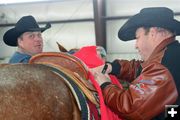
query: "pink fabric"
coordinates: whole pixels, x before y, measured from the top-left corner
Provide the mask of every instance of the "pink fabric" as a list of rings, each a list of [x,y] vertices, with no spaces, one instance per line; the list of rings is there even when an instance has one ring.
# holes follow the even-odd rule
[[[75,56],[82,60],[89,68],[93,68],[104,64],[104,61],[97,55],[96,46],[87,46],[82,48],[73,55]],[[102,120],[121,120],[121,118],[110,110],[105,104],[104,101],[102,92],[100,87],[94,78],[94,77],[89,71],[89,77],[92,83],[96,89],[98,93],[100,102],[101,119]],[[114,85],[115,84],[121,88],[122,88],[122,85],[121,85],[116,77],[112,75],[110,75],[111,81]]]

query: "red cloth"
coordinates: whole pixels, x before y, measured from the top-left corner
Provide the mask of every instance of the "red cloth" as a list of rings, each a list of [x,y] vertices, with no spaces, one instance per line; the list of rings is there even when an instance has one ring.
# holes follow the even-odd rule
[[[86,46],[88,47],[84,47],[80,49],[80,50],[73,54],[73,55],[77,57],[81,60],[90,68],[92,68],[105,64],[105,63],[98,55],[96,50],[96,46]],[[117,85],[118,87],[122,88],[122,86],[118,80],[114,75],[109,75],[111,79],[111,81],[112,83]]]
[[[82,48],[73,55],[75,56],[82,60],[89,68],[93,68],[104,64],[104,61],[97,55],[96,46],[87,46]],[[100,87],[94,78],[94,77],[89,71],[89,77],[92,83],[96,89],[98,93],[100,102],[101,119],[102,120],[121,120],[121,118],[110,110],[105,104],[104,101],[101,89]],[[122,85],[121,85],[116,77],[112,75],[110,75],[111,81],[112,83],[118,85],[121,89],[122,87]]]
[[[90,73],[89,72],[89,77],[90,79],[97,91],[99,96],[100,104],[101,118],[101,120],[121,120],[121,118],[113,112],[105,105],[101,89],[97,82],[95,81],[94,76]]]
[[[104,62],[98,55],[96,50],[96,46],[86,46],[88,47],[84,47],[80,49],[80,50],[73,54],[75,56],[82,60],[89,68],[93,68],[104,64]]]

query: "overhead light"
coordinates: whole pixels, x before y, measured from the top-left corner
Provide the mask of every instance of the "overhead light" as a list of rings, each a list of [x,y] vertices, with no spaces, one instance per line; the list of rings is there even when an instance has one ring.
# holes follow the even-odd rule
[[[47,1],[51,1],[49,0],[0,0],[0,4],[10,4],[23,3],[34,2]]]

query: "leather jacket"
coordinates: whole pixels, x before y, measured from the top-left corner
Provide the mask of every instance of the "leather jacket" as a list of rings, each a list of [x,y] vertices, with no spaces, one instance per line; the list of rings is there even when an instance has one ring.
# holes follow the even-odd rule
[[[177,99],[178,95],[177,89],[175,84],[174,77],[172,74],[172,71],[169,70],[167,66],[162,64],[163,59],[164,59],[168,44],[169,45],[176,41],[173,39],[166,39],[156,47],[152,54],[147,61],[144,62],[140,61],[133,60],[129,61],[125,60],[115,60],[113,63],[112,67],[116,65],[116,71],[115,69],[114,73],[119,79],[124,80],[131,82],[129,87],[127,90],[118,88],[116,85],[110,84],[103,88],[103,94],[105,102],[114,112],[123,117],[126,119],[135,120],[149,120],[153,118],[161,113],[165,110],[165,105],[170,105],[175,103]],[[119,66],[120,71],[117,71],[117,66]],[[176,58],[171,58],[174,59]]]

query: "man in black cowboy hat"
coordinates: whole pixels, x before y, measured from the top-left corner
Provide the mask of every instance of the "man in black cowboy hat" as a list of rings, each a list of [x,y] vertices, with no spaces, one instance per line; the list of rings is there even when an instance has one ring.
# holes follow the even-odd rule
[[[174,19],[173,11],[168,8],[164,7],[153,7],[142,9],[139,13],[130,18],[121,28],[118,33],[118,36],[121,40],[126,41],[136,39],[135,47],[136,47],[142,59],[141,61],[137,60],[133,60],[129,61],[125,60],[116,60],[112,62],[107,62],[108,67],[106,71],[106,75],[100,73],[104,67],[104,65],[91,70],[94,75],[96,79],[102,90],[105,102],[114,112],[126,119],[139,120],[162,119],[164,120],[165,116],[164,112],[165,110],[165,105],[169,105],[174,104],[180,105],[180,101],[179,97],[180,91],[180,73],[179,75],[180,67],[180,46],[179,41],[175,40],[175,36],[180,35],[180,22]],[[112,74],[116,75],[119,79],[129,81],[130,83],[128,89],[121,89],[111,83],[110,82],[107,76],[107,74]]]
[[[43,32],[47,29],[50,28],[50,24],[47,24],[44,28],[40,28],[33,16],[29,15],[30,16],[25,16],[20,19],[16,24],[14,28],[12,28],[5,33],[3,37],[4,42],[9,46],[18,47],[18,49],[10,59],[9,63],[27,63],[33,54],[34,55],[38,53],[41,53],[43,50],[43,39],[41,35],[41,32]]]

